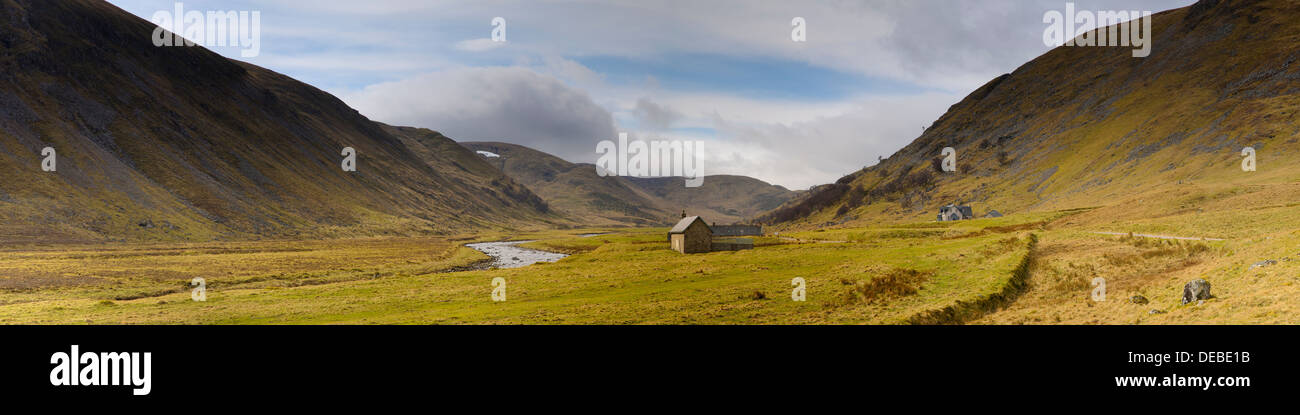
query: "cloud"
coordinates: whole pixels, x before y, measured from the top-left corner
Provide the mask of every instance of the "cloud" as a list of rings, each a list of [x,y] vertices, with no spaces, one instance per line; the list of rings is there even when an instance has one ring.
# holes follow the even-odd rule
[[[500,42],[494,41],[488,38],[478,38],[457,42],[454,47],[454,48],[461,51],[480,52],[495,49],[505,45],[505,42]]]
[[[700,54],[783,59],[860,75],[908,82],[964,93],[1048,50],[1041,42],[1043,12],[1064,9],[1063,0],[897,0],[801,2],[740,0],[689,1],[579,0],[560,2],[430,2],[419,0],[285,0],[271,3],[221,0],[189,0],[185,6],[192,10],[261,9],[266,20],[265,46],[270,52],[299,55],[313,53],[348,61],[357,50],[338,45],[364,44],[373,49],[413,50],[451,60],[455,53],[488,50],[501,45],[488,43],[492,17],[503,16],[513,29],[509,49],[540,55],[571,56],[614,56],[651,59],[671,54]],[[1194,0],[1073,0],[1079,10],[1115,9],[1160,11],[1192,4]],[[146,17],[158,8],[169,9],[170,1],[160,6],[157,0],[112,0],[116,4]],[[791,42],[790,20],[797,15],[807,21],[808,42]]]
[[[544,64],[540,69],[544,73],[554,76],[564,81],[576,86],[586,88],[595,88],[604,87],[605,80],[604,76],[575,61],[554,55],[549,55],[544,58]]]
[[[632,112],[632,114],[638,121],[641,127],[657,131],[669,129],[676,122],[684,118],[682,114],[668,107],[657,104],[644,97],[637,100],[636,106]]]
[[[802,189],[818,184],[829,183],[842,176],[877,162],[877,157],[888,157],[921,135],[923,126],[928,125],[960,97],[942,93],[930,93],[912,96],[871,96],[854,99],[843,113],[794,123],[737,121],[720,114],[713,120],[718,139],[708,144],[708,174],[744,174],[796,189]]]
[[[431,128],[459,141],[504,141],[532,147],[571,161],[590,162],[595,160],[595,142],[617,138],[612,116],[608,111],[593,102],[586,92],[572,88],[554,77],[520,67],[484,67],[480,68],[460,68],[426,74],[403,80],[372,85],[361,90],[342,94],[342,99],[372,119],[391,124]]]

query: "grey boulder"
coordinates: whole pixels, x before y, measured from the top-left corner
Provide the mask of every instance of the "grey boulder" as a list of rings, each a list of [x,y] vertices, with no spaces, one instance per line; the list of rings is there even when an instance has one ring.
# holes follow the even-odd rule
[[[1186,304],[1192,302],[1206,300],[1212,298],[1211,289],[1210,283],[1203,279],[1197,279],[1187,283],[1184,288],[1182,304]]]

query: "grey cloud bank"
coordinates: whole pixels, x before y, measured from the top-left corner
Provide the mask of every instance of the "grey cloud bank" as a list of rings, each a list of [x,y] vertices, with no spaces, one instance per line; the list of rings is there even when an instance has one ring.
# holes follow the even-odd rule
[[[586,93],[572,88],[553,77],[540,74],[530,69],[514,67],[491,67],[487,68],[463,68],[427,74],[404,80],[373,85],[357,92],[345,94],[343,99],[364,114],[383,122],[431,128],[459,141],[503,141],[517,143],[548,152],[571,161],[588,162],[594,160],[594,146],[596,142],[617,137],[613,119],[609,112],[595,103]]]

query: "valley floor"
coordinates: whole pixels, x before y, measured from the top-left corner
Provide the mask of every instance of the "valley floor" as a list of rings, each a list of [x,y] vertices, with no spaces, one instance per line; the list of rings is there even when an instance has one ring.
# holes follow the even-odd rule
[[[146,244],[19,246],[0,249],[0,324],[862,324],[1300,324],[1300,227],[1275,221],[1296,209],[1284,201],[1239,209],[1187,210],[1147,219],[1124,219],[1122,206],[1010,215],[1004,218],[781,233],[780,237],[758,238],[756,250],[685,255],[669,250],[664,229],[581,230],[439,238],[231,242],[155,245]],[[570,254],[566,259],[519,268],[477,270],[488,257],[464,244],[499,240],[537,240],[522,246]],[[1182,285],[1198,277],[1210,281],[1215,299],[1182,305]],[[192,301],[192,282],[197,276],[205,281],[206,301]],[[496,278],[505,280],[504,301],[493,301]],[[1181,236],[1185,239],[1146,238],[1140,234]],[[1105,298],[1098,297],[1098,278],[1104,278]],[[801,286],[807,301],[794,301]]]
[[[460,244],[482,240],[386,239],[347,241],[224,243],[179,246],[35,247],[0,252],[0,273],[6,276],[0,298],[0,322],[8,324],[217,324],[273,323],[524,324],[570,323],[574,324],[899,323],[1003,289],[1026,254],[1030,236],[1024,232],[995,233],[956,239],[902,236],[880,241],[836,244],[787,243],[775,238],[760,238],[757,249],[684,256],[668,249],[664,229],[642,229],[588,237],[578,236],[592,231],[491,237],[506,239],[540,239],[524,246],[575,254],[556,263],[541,263],[523,268],[455,272],[487,258]],[[206,279],[206,301],[192,301],[190,281],[196,276]],[[493,302],[493,278],[506,279],[506,301]],[[806,280],[806,301],[792,301],[795,276]]]

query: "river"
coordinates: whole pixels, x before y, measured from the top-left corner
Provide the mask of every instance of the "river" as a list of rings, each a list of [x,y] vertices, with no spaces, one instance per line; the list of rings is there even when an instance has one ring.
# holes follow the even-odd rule
[[[493,267],[503,269],[524,267],[539,262],[555,262],[569,255],[557,253],[519,247],[518,245],[533,241],[515,241],[511,242],[490,242],[469,244],[465,245],[479,251],[493,258],[491,263],[486,264],[483,268]]]

